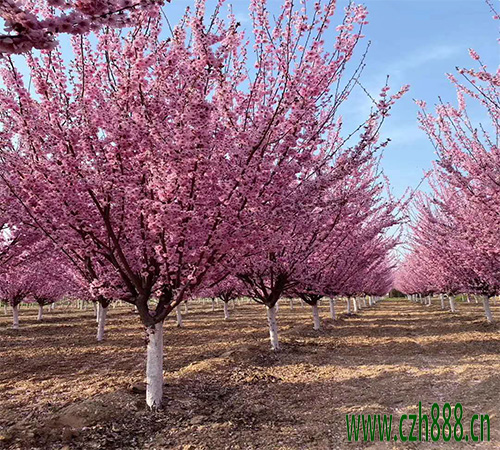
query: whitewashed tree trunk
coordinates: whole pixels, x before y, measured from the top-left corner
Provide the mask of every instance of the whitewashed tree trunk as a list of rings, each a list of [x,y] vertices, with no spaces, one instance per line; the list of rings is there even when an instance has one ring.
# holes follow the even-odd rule
[[[215,311],[215,301],[216,300],[212,299],[212,311]]]
[[[493,319],[490,306],[490,302],[489,297],[485,295],[484,297],[483,295],[483,304],[486,318],[488,323],[493,323]]]
[[[19,307],[18,305],[14,305],[13,307],[12,305],[13,317],[13,327],[14,329],[18,329],[19,327]]]
[[[329,299],[330,315],[332,320],[335,320],[336,318],[335,304],[335,300],[332,298]]]
[[[227,302],[223,302],[224,314],[224,320],[229,320],[229,311],[228,304]]]
[[[181,306],[179,303],[176,308],[176,315],[177,325],[178,327],[182,327],[183,325],[181,310]]]
[[[444,295],[442,294],[440,294],[441,309],[443,310],[447,309],[445,307]]]
[[[267,307],[267,314],[269,329],[271,348],[272,350],[276,351],[280,349],[278,335],[278,328],[276,316],[276,305],[272,307]]]
[[[294,305],[293,300],[291,297],[289,301],[290,307],[291,311],[292,310],[294,309]]]
[[[279,310],[279,302],[280,301],[276,302],[275,306],[275,310],[277,314]]]
[[[304,308],[305,304],[303,300],[300,300],[302,310]]]
[[[471,303],[470,296],[470,294],[466,294],[467,303]]]
[[[369,296],[368,301],[369,306],[372,307],[374,303],[373,304],[373,300],[372,296]]]
[[[149,407],[154,410],[161,408],[162,404],[163,390],[163,321],[158,323],[153,327],[147,328],[148,343],[147,348],[146,379],[146,402]]]
[[[184,304],[184,313],[187,314],[188,312],[188,304],[186,301]]]
[[[476,305],[477,303],[478,305],[478,296],[476,295],[474,295]]]
[[[107,312],[108,308],[101,305],[98,309],[99,312],[98,317],[99,317],[97,331],[97,341],[99,342],[103,341],[104,337],[104,333],[107,314]]]
[[[351,298],[349,297],[347,297],[347,314],[351,314]]]
[[[353,309],[354,313],[357,313],[358,311],[358,305],[357,298],[355,297],[353,297]]]
[[[56,305],[56,304],[57,303],[53,302],[50,307],[50,309],[53,309],[51,310],[55,309]]]
[[[313,304],[315,305],[312,305],[313,319],[313,329],[315,330],[319,330],[320,328],[320,324],[319,309],[317,304]]]
[[[7,315],[8,314],[7,305],[4,305],[4,314]]]
[[[367,307],[366,296],[364,296],[363,299],[363,306],[366,308]]]
[[[38,305],[38,313],[37,320],[40,321],[43,319],[43,307],[42,305]]]
[[[449,303],[451,312],[454,313],[456,312],[454,297],[451,295],[448,296],[449,300]]]
[[[431,306],[432,304],[432,300],[430,295],[428,295],[427,298],[427,306]]]

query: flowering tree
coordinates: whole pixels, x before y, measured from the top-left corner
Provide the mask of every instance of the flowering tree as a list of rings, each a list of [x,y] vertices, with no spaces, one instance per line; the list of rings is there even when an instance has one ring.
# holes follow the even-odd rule
[[[83,34],[100,29],[104,26],[129,26],[133,24],[138,11],[150,10],[154,13],[156,6],[162,4],[164,0],[46,0],[42,1],[24,0],[1,0],[0,5],[0,16],[4,21],[4,27],[7,34],[0,35],[0,54],[24,53],[32,49],[54,49],[57,44],[55,37],[62,32],[74,35]]]
[[[416,207],[418,215],[413,231],[411,252],[397,277],[398,283],[406,293],[418,292],[426,295],[434,292],[449,293],[450,307],[454,311],[453,295],[459,292],[473,293],[483,296],[486,319],[492,321],[488,298],[497,294],[500,289],[500,188],[500,153],[498,144],[500,135],[499,115],[500,107],[500,72],[490,72],[475,51],[470,50],[471,58],[478,63],[479,69],[458,69],[458,76],[448,75],[456,89],[458,98],[458,106],[440,102],[436,107],[434,114],[428,112],[425,102],[419,102],[421,109],[419,116],[421,126],[435,147],[438,159],[431,181],[432,194],[429,199],[419,200]],[[475,126],[466,108],[472,103],[488,116],[489,122]]]
[[[223,302],[224,320],[229,320],[229,303],[237,298],[243,291],[243,287],[239,281],[239,280],[232,276],[228,275],[223,280],[219,281],[222,277],[218,276],[215,277],[215,285],[202,290],[199,295],[203,297],[208,297],[212,299],[213,302],[217,298]]]

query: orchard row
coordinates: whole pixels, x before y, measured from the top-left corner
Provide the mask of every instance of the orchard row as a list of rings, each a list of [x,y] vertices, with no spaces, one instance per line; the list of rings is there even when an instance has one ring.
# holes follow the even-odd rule
[[[382,296],[391,289],[394,261],[390,253],[398,241],[385,232],[401,220],[397,215],[403,203],[391,196],[380,166],[379,131],[395,101],[405,93],[407,86],[391,95],[386,84],[368,116],[357,124],[344,124],[339,112],[358,83],[364,62],[351,63],[368,15],[364,7],[351,4],[337,29],[328,31],[336,8],[335,0],[299,6],[286,0],[278,17],[271,18],[265,1],[250,1],[251,38],[245,35],[233,14],[224,19],[219,7],[213,16],[205,12],[205,1],[198,1],[165,40],[161,27],[161,14],[153,7],[137,14],[135,26],[128,32],[106,27],[96,31],[96,41],[78,33],[72,39],[72,56],[69,62],[60,47],[50,45],[41,53],[26,53],[23,60],[7,55],[1,60],[0,73],[4,87],[0,91],[0,191],[4,229],[0,279],[1,296],[16,313],[19,302],[32,301],[42,305],[68,297],[99,302],[99,338],[103,337],[106,310],[112,301],[125,301],[135,306],[148,335],[146,401],[151,408],[161,407],[163,383],[163,323],[166,317],[191,296],[231,298],[236,292],[254,300],[267,309],[272,348],[279,349],[275,304],[285,295],[297,297],[314,306],[320,297]]]

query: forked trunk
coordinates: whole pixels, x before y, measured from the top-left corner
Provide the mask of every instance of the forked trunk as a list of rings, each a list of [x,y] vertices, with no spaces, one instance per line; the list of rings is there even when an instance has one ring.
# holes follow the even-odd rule
[[[104,333],[107,314],[107,312],[108,308],[101,305],[100,306],[98,310],[99,312],[98,316],[99,320],[98,319],[97,336],[97,341],[100,342],[104,339]]]
[[[153,410],[160,409],[162,405],[163,389],[163,321],[158,323],[154,327],[150,327],[146,329],[148,341],[147,346],[146,381],[146,402],[149,408]]]
[[[38,313],[37,320],[40,321],[43,319],[43,305],[39,305],[38,308]]]
[[[275,351],[280,350],[278,335],[278,329],[276,315],[276,304],[271,307],[267,306],[267,315],[269,327],[270,340],[271,344],[271,349]]]
[[[320,328],[320,322],[319,313],[319,309],[317,304],[313,304],[312,306],[313,318],[313,326],[314,330],[319,330]]]
[[[19,307],[18,305],[14,305],[12,306],[13,316],[13,327],[14,329],[18,329],[19,327]]]
[[[493,319],[490,306],[490,302],[489,297],[485,295],[484,297],[483,295],[483,304],[486,318],[488,323],[493,323]]]
[[[330,315],[332,320],[335,320],[336,318],[335,304],[335,300],[332,298],[329,299]]]
[[[182,327],[183,325],[181,309],[181,305],[179,303],[176,308],[176,315],[177,325],[178,327]]]
[[[228,304],[227,302],[223,302],[224,314],[224,320],[229,320],[229,311]]]

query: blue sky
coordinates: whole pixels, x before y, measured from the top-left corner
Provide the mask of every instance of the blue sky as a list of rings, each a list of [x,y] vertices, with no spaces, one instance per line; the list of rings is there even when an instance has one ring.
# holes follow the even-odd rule
[[[498,22],[491,19],[492,13],[483,0],[367,0],[363,3],[369,10],[369,25],[364,29],[365,41],[372,41],[362,82],[371,94],[376,95],[385,81],[386,75],[390,75],[390,86],[397,88],[404,84],[411,84],[411,90],[394,108],[384,127],[382,136],[391,138],[392,142],[385,151],[383,162],[384,171],[390,179],[394,194],[401,196],[407,187],[417,187],[425,171],[431,168],[431,162],[434,158],[434,150],[416,121],[417,108],[412,99],[424,99],[430,106],[437,102],[439,95],[445,101],[456,102],[456,94],[445,74],[454,71],[456,66],[475,67],[468,54],[468,48],[474,48],[491,68],[496,67],[500,61],[497,42],[498,34]],[[365,95],[360,92],[349,100],[349,105],[344,112],[346,123],[350,121],[357,125],[367,116],[371,104]],[[193,4],[192,0],[174,0],[163,8],[171,22],[175,24],[185,7]],[[243,27],[249,25],[248,6],[250,0],[237,0],[230,2]],[[339,0],[337,16],[332,25],[340,23],[346,0]],[[278,11],[281,0],[269,0],[270,11]]]

